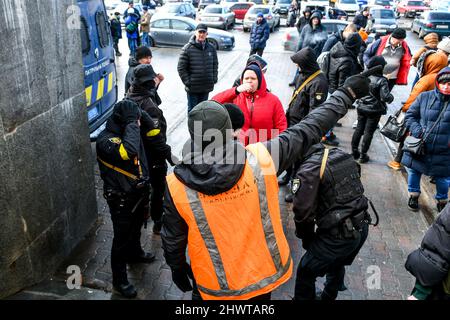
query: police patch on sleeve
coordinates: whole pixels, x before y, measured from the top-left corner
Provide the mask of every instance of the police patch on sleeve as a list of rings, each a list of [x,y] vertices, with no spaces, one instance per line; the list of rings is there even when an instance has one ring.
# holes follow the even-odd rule
[[[122,140],[121,139],[117,137],[112,137],[114,138],[110,138],[109,141],[113,142],[112,143],[120,145],[122,142]]]
[[[316,100],[321,101],[323,98],[323,94],[321,93],[316,93],[316,98],[315,96]]]
[[[301,186],[301,182],[300,179],[293,179],[292,184],[291,190],[293,194],[297,194],[296,193],[300,187]]]

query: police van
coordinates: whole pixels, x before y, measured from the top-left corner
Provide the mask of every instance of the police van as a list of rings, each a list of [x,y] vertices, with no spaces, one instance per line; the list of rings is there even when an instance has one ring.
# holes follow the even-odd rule
[[[86,102],[91,140],[95,140],[99,133],[103,130],[106,120],[112,113],[113,107],[117,100],[118,92],[115,61],[115,55],[113,47],[113,43],[106,8],[103,0],[77,0],[80,11],[80,27],[84,71],[84,75]]]

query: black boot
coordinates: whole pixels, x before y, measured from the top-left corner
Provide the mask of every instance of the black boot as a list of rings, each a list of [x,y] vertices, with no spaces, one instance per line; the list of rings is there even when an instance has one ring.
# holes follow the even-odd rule
[[[369,160],[370,159],[368,155],[364,153],[361,153],[359,160],[359,163],[367,163]]]
[[[353,149],[352,152],[353,157],[356,161],[357,160],[360,158],[360,153],[358,149]]]
[[[408,201],[408,208],[412,211],[418,211],[419,207],[418,200],[419,197],[415,195],[411,195]]]
[[[132,284],[127,283],[125,284],[121,284],[113,285],[114,290],[116,291],[124,297],[127,298],[131,299],[136,297],[137,296],[137,292],[135,288]]]

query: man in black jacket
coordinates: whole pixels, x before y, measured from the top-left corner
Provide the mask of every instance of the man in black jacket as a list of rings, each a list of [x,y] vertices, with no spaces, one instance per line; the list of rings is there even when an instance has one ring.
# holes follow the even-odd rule
[[[160,234],[161,226],[161,219],[163,211],[163,197],[165,190],[165,180],[167,173],[167,167],[166,160],[173,164],[171,152],[171,148],[167,143],[166,131],[167,129],[167,123],[162,111],[155,102],[156,86],[159,80],[151,65],[139,65],[134,70],[134,77],[133,84],[128,92],[127,97],[137,103],[141,109],[149,115],[154,125],[152,131],[142,132],[142,137],[149,167],[149,177],[152,188],[150,212],[151,217],[154,222],[153,231],[154,234]]]
[[[353,21],[353,23],[357,26],[358,30],[358,31],[362,28],[366,28],[368,20],[369,12],[369,8],[367,7],[365,7],[362,12],[356,15]]]
[[[360,179],[360,170],[359,166],[350,155],[338,149],[325,149],[322,144],[316,144],[304,156],[298,170],[295,174],[292,186],[294,197],[293,211],[296,228],[296,236],[302,239],[302,246],[306,251],[298,265],[294,300],[316,300],[315,282],[317,277],[322,277],[326,274],[326,282],[320,300],[335,300],[339,291],[345,290],[344,282],[345,266],[351,264],[367,238],[370,217],[367,212],[368,206],[368,201],[364,194],[364,189]]]
[[[154,254],[143,252],[140,242],[141,228],[148,216],[148,201],[150,190],[148,180],[149,174],[147,161],[141,137],[141,129],[152,127],[152,123],[148,121],[149,117],[133,101],[123,100],[115,105],[113,113],[107,122],[106,129],[100,133],[96,143],[98,161],[101,177],[104,182],[104,195],[109,206],[114,232],[113,244],[111,251],[111,263],[114,289],[127,298],[134,298],[137,294],[135,287],[128,282],[126,263],[151,263],[155,258]]]
[[[214,86],[218,80],[218,61],[216,49],[207,41],[207,26],[203,24],[197,25],[195,34],[183,48],[178,63],[178,72],[187,92],[188,104],[188,113],[200,102],[208,100],[209,93],[214,90]]]
[[[314,53],[311,48],[306,47],[299,51],[295,54],[291,56],[291,60],[297,65],[300,75],[288,108],[286,112],[286,116],[288,123],[288,127],[292,127],[298,123],[312,110],[316,108],[326,100],[328,93],[328,82],[324,74],[320,70],[319,66],[316,61]],[[288,169],[285,176],[279,182],[280,186],[286,184],[291,180],[292,169]],[[287,193],[285,200],[288,202],[292,202],[292,193]],[[294,165],[294,173],[295,169],[296,165]]]
[[[351,78],[320,107],[314,110],[298,124],[289,128],[274,139],[262,143],[272,156],[276,172],[281,173],[306,154],[311,146],[319,142],[324,133],[334,125],[336,121],[345,115],[349,106],[358,98],[367,95],[369,88],[369,81],[363,74]],[[195,191],[209,195],[219,195],[232,189],[241,178],[246,161],[247,153],[238,141],[224,138],[224,145],[215,147],[215,161],[207,163],[201,160],[203,156],[203,151],[209,146],[206,140],[200,151],[191,140],[186,143],[182,163],[174,168],[174,174],[179,181]],[[188,244],[189,227],[175,206],[170,193],[166,191],[164,202],[164,208],[162,236],[166,262],[171,267],[173,281],[183,292],[193,290],[189,278],[193,275],[186,261],[186,248]],[[209,117],[206,111],[212,114],[219,106],[213,105],[208,109],[204,104],[198,107],[204,112],[205,127],[224,130],[223,123],[214,123],[214,117]],[[228,161],[235,158],[239,161]],[[202,139],[208,138],[201,135]],[[215,141],[211,145],[219,143]],[[253,229],[249,225],[248,230]],[[266,192],[262,190],[258,192]]]

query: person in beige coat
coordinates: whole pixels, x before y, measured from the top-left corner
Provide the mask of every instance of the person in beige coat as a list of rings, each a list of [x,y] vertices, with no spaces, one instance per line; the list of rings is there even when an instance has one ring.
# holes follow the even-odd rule
[[[144,13],[141,19],[141,23],[142,41],[142,45],[149,47],[151,47],[150,38],[149,36],[150,28],[151,13],[149,11],[147,6],[143,6],[143,9]]]

